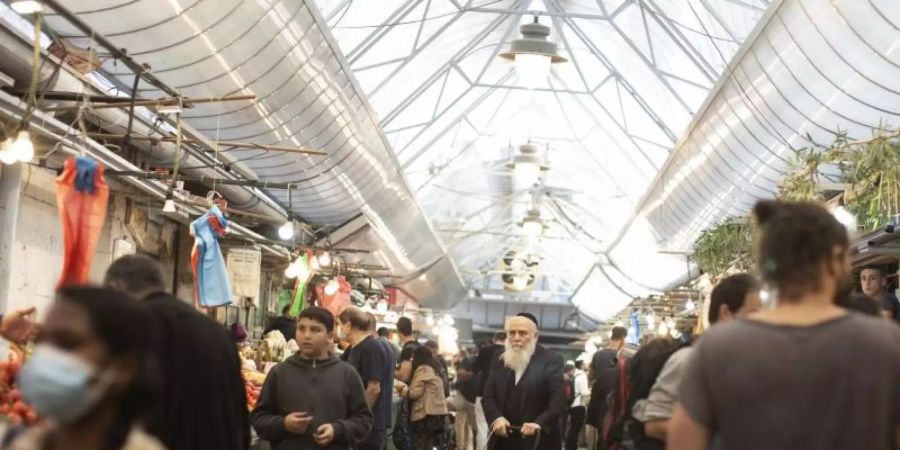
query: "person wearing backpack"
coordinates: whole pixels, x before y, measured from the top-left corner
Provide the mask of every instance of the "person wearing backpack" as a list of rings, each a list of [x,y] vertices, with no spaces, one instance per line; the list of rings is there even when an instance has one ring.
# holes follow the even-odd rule
[[[685,347],[672,354],[659,372],[652,387],[647,395],[638,398],[632,409],[632,415],[642,425],[642,432],[649,438],[662,442],[666,442],[668,425],[678,401],[677,390],[684,376],[685,363],[693,352],[693,348]],[[740,273],[722,279],[712,290],[708,314],[708,318],[711,328],[734,319],[744,318],[758,311],[761,307],[759,293],[761,286],[755,276],[745,273]]]
[[[571,399],[569,402],[569,425],[565,442],[565,450],[578,450],[578,440],[585,421],[587,398],[590,394],[589,386],[586,373],[583,369],[583,360],[576,360],[574,364],[568,389],[571,391]]]
[[[627,395],[627,402],[622,418],[622,429],[633,444],[635,450],[662,450],[666,447],[664,442],[647,435],[643,423],[635,417],[635,405],[641,402],[645,402],[667,361],[683,346],[682,342],[666,337],[658,337],[642,347],[632,359],[629,369],[629,391]]]

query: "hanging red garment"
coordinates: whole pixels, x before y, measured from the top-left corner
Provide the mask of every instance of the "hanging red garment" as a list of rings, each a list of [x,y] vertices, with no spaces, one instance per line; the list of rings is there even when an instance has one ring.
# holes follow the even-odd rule
[[[108,206],[109,190],[103,175],[104,167],[91,158],[79,156],[69,158],[65,161],[63,173],[56,180],[57,201],[64,237],[63,269],[57,287],[72,284],[84,284],[88,282],[92,262],[102,229],[104,225]]]

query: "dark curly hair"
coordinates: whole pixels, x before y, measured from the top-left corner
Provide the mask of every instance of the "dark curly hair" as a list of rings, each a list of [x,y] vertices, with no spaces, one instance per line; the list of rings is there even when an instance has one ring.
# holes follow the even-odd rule
[[[765,282],[778,290],[779,298],[784,301],[792,301],[809,292],[818,290],[821,286],[822,280],[821,268],[824,263],[834,257],[835,248],[845,251],[849,248],[849,238],[847,230],[835,217],[819,204],[804,202],[761,201],[754,207],[754,214],[761,231],[758,257],[760,274]]]

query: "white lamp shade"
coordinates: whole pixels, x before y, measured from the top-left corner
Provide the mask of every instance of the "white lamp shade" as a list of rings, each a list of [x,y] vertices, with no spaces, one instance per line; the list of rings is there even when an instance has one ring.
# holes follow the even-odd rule
[[[168,213],[173,213],[177,212],[176,206],[173,199],[169,199],[165,200],[164,205],[162,209],[163,212]]]
[[[529,89],[533,89],[546,83],[546,80],[549,73],[552,61],[550,56],[526,53],[520,53],[515,56],[515,66],[517,75],[521,85]]]

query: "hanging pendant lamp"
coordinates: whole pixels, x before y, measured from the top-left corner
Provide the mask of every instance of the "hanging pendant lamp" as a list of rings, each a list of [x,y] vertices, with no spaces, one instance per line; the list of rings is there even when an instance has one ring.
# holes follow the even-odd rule
[[[545,82],[552,64],[567,62],[566,58],[557,54],[557,44],[548,40],[551,31],[549,27],[540,23],[538,16],[534,16],[534,23],[521,25],[520,30],[522,37],[511,42],[509,51],[499,54],[501,58],[515,62],[517,75],[524,86],[529,89],[533,89]]]

